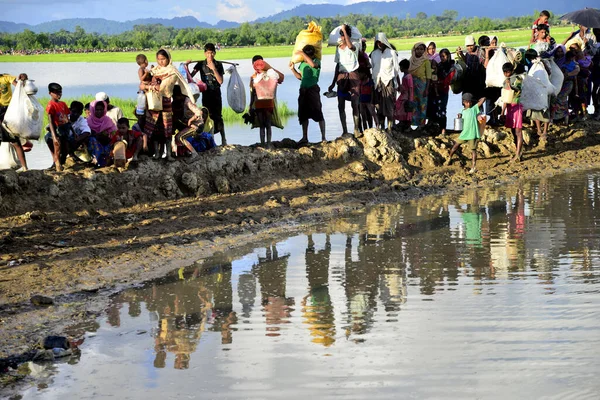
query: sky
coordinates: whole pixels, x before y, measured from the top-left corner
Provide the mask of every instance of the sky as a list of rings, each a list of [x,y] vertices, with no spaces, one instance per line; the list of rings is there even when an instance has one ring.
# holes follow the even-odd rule
[[[261,17],[266,17],[302,4],[308,4],[327,3],[345,5],[362,1],[363,0],[215,0],[146,0],[108,0],[100,1],[78,0],[0,0],[0,4],[4,5],[0,20],[22,23],[35,24],[59,19],[72,18],[103,18],[111,20],[122,21],[151,17],[164,18],[170,18],[182,16],[192,16],[202,21],[214,24],[220,20],[224,20],[238,22],[251,21]]]

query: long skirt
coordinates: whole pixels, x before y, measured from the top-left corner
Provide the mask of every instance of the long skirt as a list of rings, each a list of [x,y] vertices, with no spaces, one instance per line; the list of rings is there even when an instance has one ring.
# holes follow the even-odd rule
[[[565,80],[562,87],[560,92],[556,97],[552,108],[554,120],[559,120],[563,119],[569,115],[569,97],[574,87],[574,82],[571,80]]]
[[[426,90],[427,83],[425,79],[421,79],[413,76],[414,92],[414,100],[416,104],[416,108],[413,114],[413,125],[420,126],[424,124],[426,118],[426,114],[428,98]]]
[[[88,149],[90,153],[95,159],[99,167],[104,167],[108,162],[110,154],[112,147],[110,144],[103,145],[96,137],[93,136],[89,138],[88,145]]]
[[[148,110],[146,113],[146,119],[144,128],[144,132],[148,138],[152,137],[156,130],[156,125],[159,118],[162,114],[162,118],[164,129],[164,137],[169,139],[172,135],[173,131],[173,116],[171,99],[166,97],[162,98],[163,107],[163,111],[152,111]]]
[[[391,79],[386,86],[380,81],[377,85],[376,89],[374,92],[374,102],[377,112],[377,114],[381,121],[383,117],[389,116],[394,114],[396,96],[396,92],[393,85],[393,81]]]

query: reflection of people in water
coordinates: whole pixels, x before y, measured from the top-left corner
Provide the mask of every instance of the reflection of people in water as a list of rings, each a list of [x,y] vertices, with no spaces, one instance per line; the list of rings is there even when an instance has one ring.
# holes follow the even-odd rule
[[[239,275],[238,282],[238,295],[240,302],[242,305],[242,316],[245,318],[249,318],[253,308],[255,302],[256,294],[256,281],[254,276],[250,273],[243,273]]]
[[[512,206],[509,214],[507,223],[508,239],[506,242],[506,248],[511,270],[524,270],[526,262],[525,251],[524,252],[525,244],[524,238],[526,221],[525,212],[525,198],[522,189],[519,189],[515,198],[515,203],[510,206]]]
[[[259,257],[258,263],[253,266],[252,271],[258,278],[261,289],[261,303],[265,312],[267,328],[267,336],[279,336],[280,325],[284,323],[289,323],[289,318],[291,314],[290,306],[294,304],[294,298],[286,298],[286,277],[289,254],[280,257],[275,244],[266,248],[266,257]]]
[[[237,316],[233,309],[233,292],[231,279],[232,271],[232,267],[231,263],[225,263],[209,270],[210,275],[206,277],[210,289],[212,289],[213,297],[213,308],[212,313],[214,320],[211,330],[221,332],[221,344],[231,344],[233,340],[233,334],[234,326],[237,322]]]
[[[346,295],[348,303],[348,310],[349,326],[346,331],[347,338],[353,333],[361,335],[368,332],[373,324],[373,316],[376,303],[378,273],[377,268],[373,265],[369,265],[369,260],[377,260],[377,240],[370,241],[368,233],[359,235],[358,258],[358,262],[352,262],[352,236],[347,236],[345,253]]]
[[[335,325],[334,310],[330,296],[328,279],[331,250],[330,236],[326,235],[324,250],[316,251],[312,235],[308,235],[308,245],[305,254],[305,259],[306,269],[309,287],[309,294],[303,298],[302,305],[302,311],[305,321],[308,325],[312,337],[312,342],[328,346],[332,345],[335,341]]]

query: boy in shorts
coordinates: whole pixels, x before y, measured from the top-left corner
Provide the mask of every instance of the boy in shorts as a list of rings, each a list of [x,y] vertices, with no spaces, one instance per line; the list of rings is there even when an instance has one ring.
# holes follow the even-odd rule
[[[72,127],[69,118],[70,110],[68,106],[65,102],[60,101],[62,94],[62,86],[57,83],[49,83],[48,88],[51,99],[48,103],[46,110],[49,122],[49,133],[46,133],[45,140],[53,157],[54,166],[57,172],[63,171],[62,165],[65,163],[69,148],[68,138],[71,133]]]
[[[448,158],[444,164],[445,166],[450,165],[452,157],[460,145],[466,143],[471,150],[472,160],[472,166],[469,172],[471,174],[476,172],[477,149],[477,145],[480,138],[480,131],[479,127],[478,116],[481,112],[481,108],[485,101],[485,97],[481,98],[476,104],[473,104],[473,96],[469,93],[464,93],[462,96],[462,101],[464,108],[462,112],[463,124],[463,129],[457,141],[452,148],[448,157]]]

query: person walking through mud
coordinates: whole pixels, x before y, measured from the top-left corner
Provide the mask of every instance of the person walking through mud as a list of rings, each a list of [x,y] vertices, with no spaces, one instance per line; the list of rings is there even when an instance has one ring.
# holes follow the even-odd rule
[[[343,131],[343,135],[349,134],[346,121],[345,102],[350,101],[351,103],[354,126],[354,136],[359,136],[362,131],[360,124],[359,105],[360,85],[361,81],[358,71],[359,66],[358,57],[360,44],[351,42],[351,26],[344,24],[340,30],[340,36],[337,42],[337,46],[334,61],[336,64],[333,80],[328,89],[331,92],[337,83],[338,110]]]
[[[202,82],[207,85],[207,89],[202,94],[202,105],[207,108],[214,122],[214,133],[221,133],[221,145],[227,145],[223,119],[222,114],[222,103],[221,86],[223,82],[224,71],[223,64],[215,59],[216,49],[214,43],[206,43],[204,47],[204,54],[206,59],[197,63],[194,67],[191,76],[195,76],[199,71]],[[185,64],[187,69],[191,62],[189,59]]]

